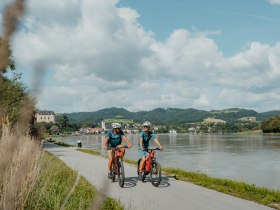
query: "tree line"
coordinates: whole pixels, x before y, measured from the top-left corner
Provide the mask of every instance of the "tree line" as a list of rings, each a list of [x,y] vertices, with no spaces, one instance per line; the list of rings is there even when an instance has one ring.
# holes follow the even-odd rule
[[[261,123],[261,128],[264,134],[265,133],[280,133],[280,116],[275,116],[277,117],[274,117],[270,119],[266,120]]]
[[[15,72],[16,67],[12,56],[12,52],[9,47],[8,52],[8,64],[5,68],[0,70],[0,135],[2,132],[2,126],[7,123],[11,128],[26,127],[29,129],[30,134],[35,134],[35,130],[32,126],[33,124],[32,113],[35,113],[35,102],[26,86],[21,82],[21,74]],[[19,123],[26,126],[18,126]],[[1,46],[1,37],[0,39],[0,48]]]

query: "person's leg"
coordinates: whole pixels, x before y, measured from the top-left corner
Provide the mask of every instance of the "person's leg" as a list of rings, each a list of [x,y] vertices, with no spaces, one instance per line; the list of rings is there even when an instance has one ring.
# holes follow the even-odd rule
[[[118,144],[117,149],[118,147],[121,153],[120,152],[120,157],[122,160],[125,154],[125,148],[123,148],[123,145],[119,145]]]
[[[112,162],[113,156],[114,155],[114,151],[111,149],[112,150],[108,150],[108,178],[111,178]]]
[[[140,166],[139,167],[139,171],[142,172],[143,170],[143,166],[146,158],[145,157],[144,155],[141,159]]]
[[[138,169],[141,173],[143,171],[143,167],[145,160],[145,152],[143,150],[139,149],[138,148],[139,155],[141,159],[139,166],[139,169]]]

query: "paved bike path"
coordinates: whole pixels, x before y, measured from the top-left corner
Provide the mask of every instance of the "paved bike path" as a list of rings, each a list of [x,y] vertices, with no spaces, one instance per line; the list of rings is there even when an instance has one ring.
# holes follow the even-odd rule
[[[59,146],[45,142],[44,146],[47,150],[59,158],[73,169],[78,171],[80,175],[84,176],[89,182],[102,192],[109,196],[118,200],[124,205],[126,209],[139,210],[155,210],[159,209],[163,210],[167,209],[176,210],[271,210],[271,208],[249,201],[238,198],[212,190],[195,185],[191,183],[185,182],[163,175],[162,182],[157,188],[152,186],[149,180],[144,183],[138,180],[135,166],[132,166],[125,163],[125,174],[126,178],[124,188],[120,188],[117,182],[112,183],[107,177],[107,159],[77,151],[73,148]]]

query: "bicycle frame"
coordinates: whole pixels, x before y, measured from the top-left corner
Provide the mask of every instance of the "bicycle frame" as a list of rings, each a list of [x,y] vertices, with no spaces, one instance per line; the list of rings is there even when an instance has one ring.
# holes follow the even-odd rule
[[[120,160],[121,152],[121,148],[129,148],[126,146],[122,146],[124,147],[113,148],[109,148],[115,151],[114,157],[113,155],[112,158],[112,167],[111,171],[112,175],[112,179],[113,183],[115,181],[115,177],[116,175],[118,176],[118,180],[120,187],[123,187],[124,185],[124,181],[125,177],[124,172],[124,168],[123,163],[121,158]]]
[[[144,170],[146,175],[149,174],[150,170],[151,172],[151,165],[152,161],[155,161],[156,159],[155,154],[155,150],[161,150],[158,148],[154,149],[149,149],[143,150],[149,153],[149,155],[145,157],[145,161],[143,165]]]

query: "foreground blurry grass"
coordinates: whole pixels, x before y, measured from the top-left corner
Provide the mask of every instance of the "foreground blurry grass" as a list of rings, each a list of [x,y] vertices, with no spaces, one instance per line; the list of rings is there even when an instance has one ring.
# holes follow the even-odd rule
[[[39,177],[33,189],[30,194],[28,199],[26,203],[26,209],[41,209],[39,210],[48,209],[71,209],[75,210],[82,209],[90,209],[94,206],[94,209],[114,209],[119,210],[124,208],[120,205],[121,204],[110,198],[107,198],[96,190],[87,180],[82,177],[78,177],[77,172],[70,169],[61,161],[59,159],[48,153],[44,153],[41,164],[41,168],[39,173]],[[94,205],[98,197],[103,201],[98,205]]]
[[[231,195],[262,204],[276,209],[280,209],[280,191],[276,191],[241,182],[231,180],[227,179],[208,177],[206,174],[193,172],[188,172],[181,169],[177,169],[166,167],[162,167],[162,171],[167,174],[171,174],[175,176],[179,180],[191,182],[197,185],[211,189]],[[76,149],[79,151],[94,155],[102,156],[100,152],[92,150],[86,149]],[[133,160],[123,160],[126,162],[133,165],[137,165],[137,161]]]

